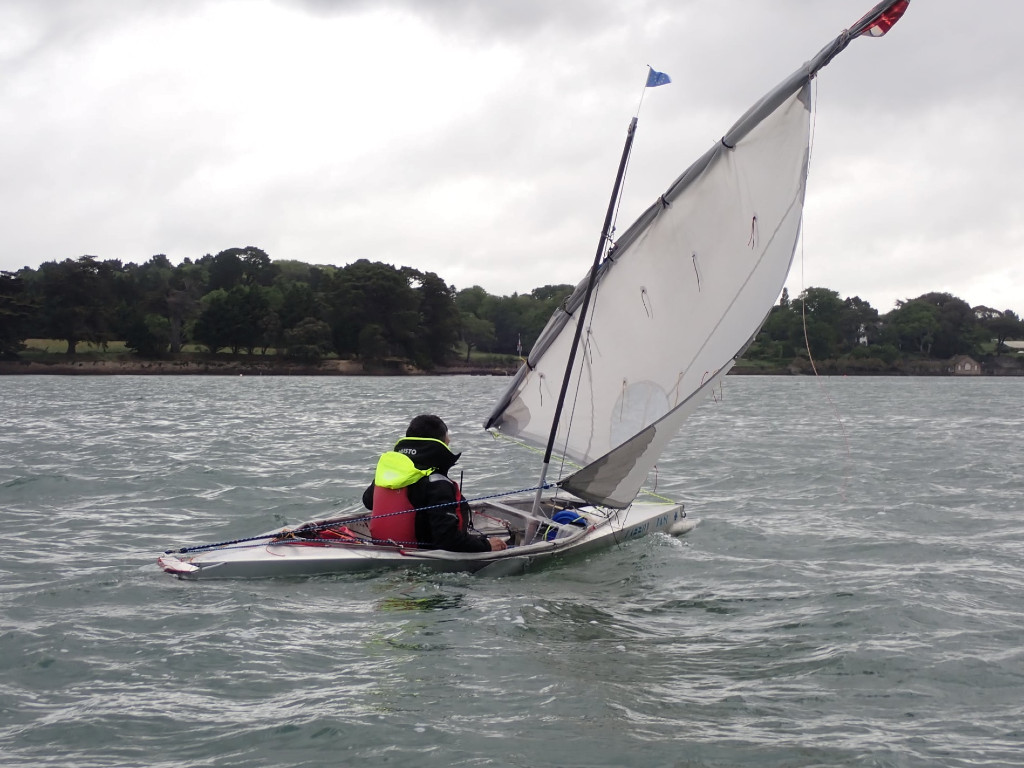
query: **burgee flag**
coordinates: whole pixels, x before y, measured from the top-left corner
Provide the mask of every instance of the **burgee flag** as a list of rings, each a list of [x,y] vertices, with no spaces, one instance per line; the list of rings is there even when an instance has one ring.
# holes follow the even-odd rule
[[[670,77],[665,73],[654,70],[649,68],[649,72],[645,87],[655,87],[670,83],[671,81]]]
[[[896,24],[906,11],[909,5],[909,0],[896,0],[881,13],[873,25],[870,26],[859,34],[875,37],[880,37],[884,35]]]

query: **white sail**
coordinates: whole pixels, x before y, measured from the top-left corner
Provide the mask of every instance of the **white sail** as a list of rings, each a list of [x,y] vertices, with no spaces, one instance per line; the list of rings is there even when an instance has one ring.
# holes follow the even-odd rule
[[[576,365],[571,373],[566,404],[558,428],[554,450],[584,467],[558,484],[585,500],[613,507],[629,506],[666,445],[713,384],[725,375],[759,329],[785,284],[799,234],[807,173],[811,77],[854,38],[900,2],[881,4],[755,105],[624,234],[600,265]],[[586,279],[549,323],[485,426],[541,446],[547,442],[586,284]]]

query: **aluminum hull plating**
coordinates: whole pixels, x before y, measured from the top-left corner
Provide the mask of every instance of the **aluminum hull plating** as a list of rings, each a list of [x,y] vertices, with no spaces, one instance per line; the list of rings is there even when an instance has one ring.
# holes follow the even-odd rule
[[[302,526],[267,531],[265,541],[216,547],[189,554],[166,554],[157,559],[163,570],[182,579],[288,577],[348,573],[383,569],[422,568],[443,572],[478,572],[490,575],[505,575],[521,572],[529,566],[570,554],[588,553],[637,539],[656,531],[680,536],[696,526],[697,522],[686,517],[681,504],[658,504],[636,503],[626,510],[609,510],[581,505],[572,507],[589,521],[588,527],[554,525],[547,518],[536,518],[528,513],[533,498],[522,498],[503,503],[485,502],[477,506],[478,527],[490,535],[510,535],[517,543],[500,552],[467,553],[410,549],[394,546],[297,539],[272,540]],[[366,514],[361,510],[317,523],[330,522],[347,523]],[[558,536],[548,541],[546,534],[551,530]],[[480,519],[490,521],[481,527]]]

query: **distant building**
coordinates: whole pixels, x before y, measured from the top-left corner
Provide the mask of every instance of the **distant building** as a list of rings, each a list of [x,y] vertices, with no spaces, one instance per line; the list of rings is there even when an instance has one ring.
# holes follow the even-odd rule
[[[952,371],[954,375],[981,375],[981,367],[979,363],[968,356],[964,355],[960,355],[955,357],[950,361],[952,365]]]
[[[1003,346],[1015,351],[1019,354],[1024,352],[1024,341],[1004,341]]]
[[[857,336],[857,343],[862,346],[867,346],[869,342],[866,326],[863,324],[861,324],[858,329]]]

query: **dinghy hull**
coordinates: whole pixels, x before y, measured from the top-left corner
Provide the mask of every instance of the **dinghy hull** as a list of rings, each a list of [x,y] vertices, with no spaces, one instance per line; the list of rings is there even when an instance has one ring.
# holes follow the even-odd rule
[[[494,576],[515,574],[557,558],[593,552],[638,539],[656,531],[679,536],[694,528],[698,522],[687,518],[680,503],[635,503],[625,510],[611,510],[589,506],[572,506],[587,522],[586,527],[554,524],[549,518],[530,515],[531,497],[499,503],[486,501],[476,506],[477,528],[488,535],[508,536],[513,542],[505,551],[474,553],[413,549],[388,545],[293,537],[303,526],[277,529],[254,541],[165,554],[157,560],[163,571],[182,579],[295,577],[412,568],[446,572],[474,572]],[[302,525],[321,527],[335,523],[359,532],[359,519],[365,519],[365,510]],[[564,505],[564,501],[545,500],[545,506]]]

